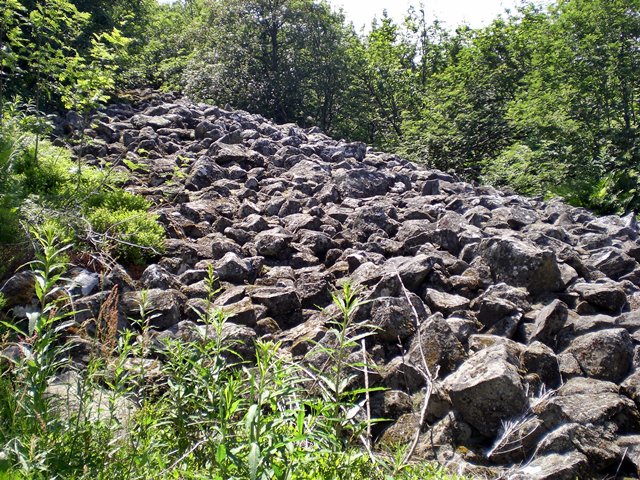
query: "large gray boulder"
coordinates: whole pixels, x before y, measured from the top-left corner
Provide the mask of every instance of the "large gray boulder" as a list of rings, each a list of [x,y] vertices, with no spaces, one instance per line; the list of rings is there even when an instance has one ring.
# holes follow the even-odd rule
[[[627,297],[623,289],[612,281],[605,283],[596,283],[598,284],[584,283],[578,284],[573,287],[573,291],[579,294],[580,298],[597,308],[614,314],[618,314],[628,305],[627,301]]]
[[[124,294],[123,298],[126,316],[130,319],[148,321],[151,326],[159,330],[164,330],[173,327],[182,320],[182,310],[187,300],[186,296],[176,290],[150,289],[150,290],[135,292],[128,292]],[[146,315],[144,319],[140,318],[141,306],[143,306]]]
[[[478,251],[490,267],[494,281],[503,282],[514,286],[527,288],[533,294],[557,291],[563,286],[561,275],[555,255],[550,251],[540,249],[534,245],[517,239],[495,237],[487,239],[483,239],[480,243]]]
[[[333,177],[339,191],[343,197],[356,198],[365,198],[387,194],[388,189],[394,184],[391,177],[383,172],[372,168],[358,168],[339,172]]]
[[[517,360],[511,352],[504,346],[499,345],[479,351],[461,365],[459,369],[445,379],[444,387],[450,398],[454,409],[460,412],[465,421],[474,427],[482,434],[488,437],[493,437],[499,432],[504,422],[520,416],[526,411],[528,405],[524,387],[518,372]]]
[[[619,388],[614,383],[589,378],[577,377],[569,380],[559,388],[555,395],[545,399],[534,406],[533,411],[544,423],[547,430],[552,430],[565,423],[577,423],[583,425],[590,425],[595,428],[603,428],[612,433],[635,432],[640,426],[640,414],[637,407],[631,399],[619,394]]]
[[[602,380],[606,380],[618,383],[626,376],[631,366],[634,352],[633,342],[628,332],[624,329],[618,328],[614,329],[607,329],[586,334],[579,337],[572,341],[566,352],[572,354],[576,359],[585,375]]]
[[[416,330],[416,321],[415,317],[416,313],[423,318],[427,317],[427,312],[423,303],[415,294],[412,294],[411,303],[405,296],[399,297],[381,297],[374,299],[371,303],[371,311],[370,316],[372,325],[376,326],[376,337],[386,343],[391,343],[395,344],[399,341],[403,342],[413,335]]]
[[[419,332],[412,339],[408,351],[408,358],[414,365],[418,365],[422,367],[423,361],[422,357],[423,355],[432,374],[439,368],[441,377],[455,370],[457,366],[461,364],[466,357],[464,348],[440,313],[436,313],[427,319],[422,319]]]

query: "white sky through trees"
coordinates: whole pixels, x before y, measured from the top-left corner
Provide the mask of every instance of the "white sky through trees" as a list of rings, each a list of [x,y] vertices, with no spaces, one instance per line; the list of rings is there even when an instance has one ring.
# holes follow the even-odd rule
[[[475,28],[487,25],[507,8],[515,9],[517,5],[521,4],[523,0],[423,0],[427,15],[427,21],[431,21],[436,18],[445,24],[447,28],[452,29],[463,23]],[[410,6],[418,7],[420,0],[329,0],[336,9],[342,7],[348,20],[353,22],[358,31],[363,25],[368,27],[374,17],[381,18],[383,10],[387,10],[388,15],[397,21],[401,21]],[[540,4],[544,2],[539,0],[533,3]]]
[[[514,10],[516,6],[524,2],[526,0],[423,0],[429,23],[436,18],[442,22],[446,27],[452,30],[459,25],[464,23],[474,28],[482,27],[487,25],[507,8]],[[420,0],[327,0],[336,9],[342,8],[346,14],[347,20],[352,22],[358,32],[363,25],[368,29],[374,17],[381,18],[383,11],[387,10],[388,15],[398,22],[402,20],[408,9],[412,5],[417,8],[420,4]],[[553,0],[532,0],[536,5],[547,4]],[[157,0],[161,3],[171,3],[178,0]]]

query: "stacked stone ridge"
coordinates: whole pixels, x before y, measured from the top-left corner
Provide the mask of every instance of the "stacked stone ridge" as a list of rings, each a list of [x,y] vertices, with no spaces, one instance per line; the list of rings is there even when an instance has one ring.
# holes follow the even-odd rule
[[[137,276],[117,266],[99,282],[86,282],[76,306],[89,319],[114,285],[120,285],[122,324],[137,313],[137,300],[144,289],[156,314],[152,321],[158,336],[186,336],[198,321],[197,310],[205,305],[207,267],[212,264],[223,290],[214,303],[229,313],[228,334],[240,342],[240,352],[250,362],[256,338],[278,339],[297,361],[323,364],[317,345],[332,342],[326,333],[336,310],[331,307],[331,291],[346,278],[362,287],[362,299],[369,300],[356,314],[379,327],[367,343],[371,384],[387,388],[372,395],[372,414],[389,420],[375,430],[378,444],[408,443],[421,428],[416,454],[470,474],[481,473],[489,477],[505,472],[513,479],[602,478],[620,471],[637,476],[640,465],[640,247],[634,216],[598,216],[555,199],[528,198],[459,180],[456,175],[432,170],[364,145],[333,140],[318,129],[274,124],[260,116],[192,102],[176,95],[147,94],[128,104],[113,104],[96,115],[88,132],[93,141],[82,150],[85,160],[96,165],[111,162],[128,175],[127,189],[151,199],[168,236],[165,254]],[[419,410],[425,384],[423,358],[436,379],[425,421],[421,426]],[[68,117],[59,128],[74,131],[74,117]],[[74,273],[86,279],[98,274],[80,269]]]

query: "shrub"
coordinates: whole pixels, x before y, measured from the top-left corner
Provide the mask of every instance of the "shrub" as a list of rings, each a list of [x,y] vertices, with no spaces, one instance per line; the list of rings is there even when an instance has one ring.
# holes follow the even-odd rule
[[[552,161],[546,151],[535,151],[525,144],[516,143],[503,151],[495,158],[485,162],[482,171],[481,181],[491,184],[497,187],[510,187],[522,194],[531,195],[543,195],[548,193],[551,187],[561,182],[565,176],[561,163]]]
[[[121,260],[135,264],[142,264],[150,258],[158,255],[163,250],[164,242],[164,230],[157,222],[157,215],[151,214],[145,210],[137,209],[118,208],[113,210],[106,207],[100,207],[89,211],[88,217],[95,231],[103,234],[108,251]]]
[[[7,112],[0,128],[0,221],[3,227],[0,231],[0,245],[17,244],[26,240],[26,231],[20,224],[37,225],[53,219],[59,228],[58,235],[69,236],[69,228],[73,228],[77,238],[86,238],[86,233],[99,232],[101,239],[92,238],[92,243],[103,244],[106,251],[125,261],[136,263],[142,263],[161,250],[165,233],[157,221],[157,216],[147,213],[151,205],[144,198],[127,192],[118,187],[121,178],[108,168],[96,168],[74,161],[68,149],[55,146],[35,132],[45,131],[48,127],[41,117],[24,113],[13,104],[2,108]],[[87,219],[92,228],[88,229],[82,218]],[[0,278],[7,272],[0,272]]]

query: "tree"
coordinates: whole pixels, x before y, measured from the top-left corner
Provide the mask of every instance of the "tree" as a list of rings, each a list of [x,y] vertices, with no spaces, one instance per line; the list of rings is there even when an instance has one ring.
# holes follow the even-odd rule
[[[637,74],[640,63],[640,53],[637,47],[640,36],[640,2],[636,0],[568,0],[559,3],[548,12],[546,28],[529,40],[533,47],[533,67],[525,78],[516,99],[510,104],[508,116],[512,125],[520,132],[520,141],[539,156],[565,166],[566,178],[556,178],[562,185],[559,191],[572,201],[605,212],[640,207],[637,180],[637,167],[640,156],[636,139],[638,130],[637,101],[640,82]]]
[[[207,5],[208,17],[206,23],[210,36],[198,35],[200,46],[185,70],[183,78],[184,90],[193,96],[261,113],[280,122],[297,122],[301,124],[319,123],[323,128],[330,129],[336,112],[337,98],[343,89],[344,51],[349,33],[340,14],[332,12],[328,4],[309,0],[219,0]]]
[[[79,11],[75,5],[68,0],[47,0],[35,2],[30,10],[31,2],[10,0],[2,12],[2,88],[3,98],[18,96],[24,101],[33,103],[37,110],[63,105],[68,108],[89,102],[104,101],[107,93],[115,87],[116,66],[128,42],[118,29],[92,34],[86,50],[79,50],[77,42],[92,18],[89,13]]]
[[[374,22],[371,30],[357,51],[359,63],[357,78],[360,87],[369,99],[366,104],[370,110],[368,121],[371,125],[371,141],[381,146],[395,147],[403,136],[402,121],[404,112],[409,108],[414,97],[416,48],[403,35],[401,28],[385,15],[380,22]]]

